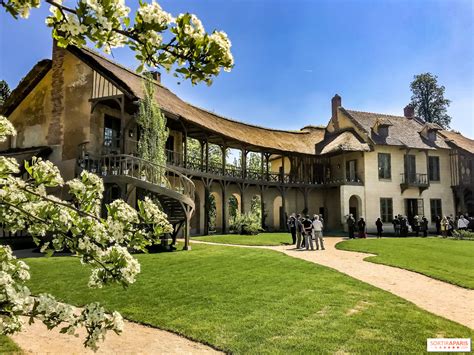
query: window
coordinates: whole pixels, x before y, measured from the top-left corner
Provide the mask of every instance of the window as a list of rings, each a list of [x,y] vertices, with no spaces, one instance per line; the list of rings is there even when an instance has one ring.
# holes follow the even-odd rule
[[[115,149],[119,148],[120,144],[120,129],[121,129],[120,125],[121,121],[119,119],[106,115],[104,119],[104,128],[103,145],[108,148]]]
[[[387,153],[379,153],[378,156],[378,169],[379,179],[390,179],[391,177],[391,155]]]
[[[357,182],[357,173],[356,175],[357,167],[357,160],[350,160],[346,162],[346,180],[350,182]]]
[[[432,181],[440,181],[440,170],[439,157],[435,156],[429,156],[428,164],[429,180]]]
[[[431,220],[433,222],[435,222],[436,215],[442,217],[442,200],[440,199],[432,199],[430,200]]]
[[[393,205],[392,198],[381,198],[380,201],[380,213],[381,219],[383,223],[387,223],[392,222],[393,218]]]

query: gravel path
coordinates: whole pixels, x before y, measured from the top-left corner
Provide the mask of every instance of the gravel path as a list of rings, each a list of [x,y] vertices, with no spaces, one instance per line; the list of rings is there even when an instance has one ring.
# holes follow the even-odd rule
[[[416,273],[403,269],[369,262],[362,260],[372,254],[338,250],[334,246],[344,238],[329,237],[325,239],[325,251],[303,251],[297,250],[291,245],[256,247],[279,251],[293,257],[323,265],[332,268],[357,279],[392,293],[409,301],[421,308],[438,315],[474,329],[474,290],[469,290]],[[224,244],[230,246],[237,245]]]
[[[46,327],[42,323],[38,321],[31,325],[25,325],[23,331],[11,337],[26,354],[133,354],[221,354],[221,353],[203,344],[197,343],[180,336],[173,333],[127,321],[125,321],[125,325],[123,333],[119,336],[112,332],[107,333],[106,338],[104,342],[99,343],[99,349],[96,353],[83,347],[82,342],[85,337],[85,332],[79,332],[80,336],[78,338],[68,335],[61,334],[56,330],[48,331]]]

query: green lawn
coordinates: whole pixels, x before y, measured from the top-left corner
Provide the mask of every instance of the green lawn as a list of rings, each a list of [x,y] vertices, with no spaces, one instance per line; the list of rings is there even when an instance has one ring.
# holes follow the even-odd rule
[[[29,285],[34,293],[49,292],[63,300],[80,306],[92,301],[99,301],[111,310],[116,309],[129,319],[176,332],[232,353],[347,353],[425,352],[427,337],[473,337],[473,330],[431,314],[400,298],[328,268],[290,257],[275,251],[195,244],[192,251],[142,255],[138,256],[143,269],[136,283],[125,290],[115,286],[97,290],[87,289],[88,269],[72,257],[27,259],[32,275]]]
[[[3,335],[0,335],[0,354],[21,354],[22,352],[20,348],[8,337]]]
[[[336,247],[343,250],[356,251],[378,254],[375,256],[366,257],[367,261],[399,267],[421,273],[431,277],[470,289],[474,289],[474,242],[470,241],[466,241],[437,238],[384,238],[378,239],[349,240],[337,244]]]
[[[275,246],[285,244],[291,244],[292,242],[291,233],[261,233],[257,235],[238,235],[234,234],[218,235],[214,235],[198,237],[193,237],[192,240],[196,240],[210,242],[230,244],[235,244],[255,246]]]

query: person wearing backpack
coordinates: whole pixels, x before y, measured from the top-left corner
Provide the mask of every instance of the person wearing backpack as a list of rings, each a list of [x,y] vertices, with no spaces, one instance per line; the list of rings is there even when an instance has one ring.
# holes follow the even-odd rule
[[[314,251],[314,247],[312,239],[313,223],[308,214],[303,221],[302,223],[303,225],[304,231],[305,247],[308,251],[310,247],[312,251],[313,249]]]

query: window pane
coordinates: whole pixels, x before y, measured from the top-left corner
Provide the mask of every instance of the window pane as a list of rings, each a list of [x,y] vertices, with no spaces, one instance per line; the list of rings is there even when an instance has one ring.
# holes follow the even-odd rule
[[[441,199],[431,199],[430,202],[431,217],[431,221],[434,222],[436,218],[436,216],[438,216],[442,217],[442,203]]]
[[[380,216],[382,220],[382,222],[387,223],[391,222],[393,218],[393,210],[392,199],[390,198],[381,198],[380,201]]]
[[[439,181],[440,179],[440,174],[439,157],[430,156],[429,159],[429,165],[428,163],[429,171],[429,179],[432,181]]]
[[[384,153],[379,153],[378,156],[378,165],[379,179],[390,179],[391,177],[391,167],[390,154]]]

